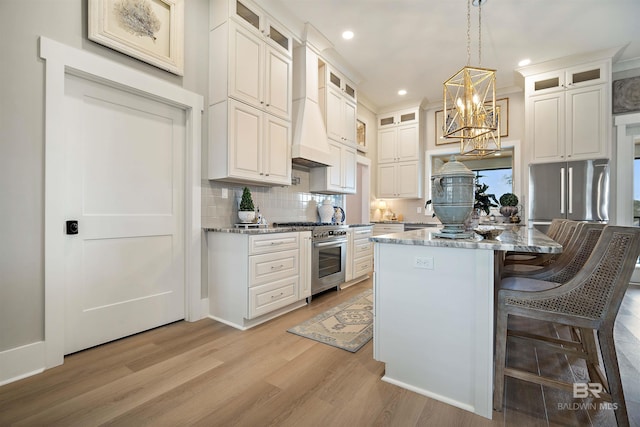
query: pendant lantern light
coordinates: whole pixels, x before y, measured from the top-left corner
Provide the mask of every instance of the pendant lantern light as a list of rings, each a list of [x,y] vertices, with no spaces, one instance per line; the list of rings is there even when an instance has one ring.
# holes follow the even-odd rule
[[[460,140],[460,155],[482,157],[500,151],[499,109],[496,105],[495,83],[496,75],[496,70],[470,66],[470,60],[471,42],[470,38],[471,26],[471,0],[467,0],[467,65],[450,78],[444,82],[444,110],[443,137]],[[474,0],[474,6],[477,2],[479,20],[478,60],[481,64],[481,9],[486,0]]]

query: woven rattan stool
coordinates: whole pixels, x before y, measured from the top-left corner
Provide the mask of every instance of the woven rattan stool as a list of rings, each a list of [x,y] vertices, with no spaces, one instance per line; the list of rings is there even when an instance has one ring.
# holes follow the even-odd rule
[[[563,250],[552,263],[546,264],[535,270],[524,270],[516,264],[505,266],[502,272],[502,278],[511,277],[517,277],[548,281],[558,283],[565,283],[575,276],[582,268],[591,254],[598,240],[605,225],[596,223],[578,223],[569,242],[564,246]]]
[[[529,271],[534,270],[538,267],[548,264],[554,261],[557,255],[553,254],[535,254],[520,252],[507,252],[505,255],[504,265],[531,266],[534,268],[523,268],[522,271]],[[565,219],[553,219],[547,233],[548,236],[559,243],[564,246],[570,241],[575,231],[578,222]]]
[[[498,291],[496,322],[494,396],[494,409],[501,411],[503,405],[505,375],[523,380],[561,389],[572,390],[574,385],[505,366],[508,328],[508,317],[512,315],[556,323],[578,329],[577,341],[567,341],[529,334],[526,337],[558,352],[578,356],[586,360],[591,382],[599,382],[606,392],[600,397],[613,402],[618,426],[628,426],[629,422],[624,397],[613,336],[614,322],[640,252],[640,228],[631,227],[605,226],[591,255],[582,269],[570,281],[559,285],[554,282],[525,279],[527,291],[515,289],[502,289]],[[602,373],[597,353],[598,342],[601,351],[606,379]],[[515,332],[509,331],[509,335],[519,335]]]

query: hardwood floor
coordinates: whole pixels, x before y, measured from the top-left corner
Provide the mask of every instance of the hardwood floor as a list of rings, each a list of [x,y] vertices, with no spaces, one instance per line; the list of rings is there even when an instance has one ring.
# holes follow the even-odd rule
[[[569,394],[510,379],[506,387],[506,408],[489,420],[381,381],[384,365],[372,359],[372,341],[355,354],[288,333],[287,329],[371,287],[371,281],[366,281],[338,292],[329,292],[313,299],[312,304],[250,330],[242,332],[209,319],[193,323],[179,322],[68,356],[63,365],[29,378],[0,387],[0,426],[82,426],[103,425],[126,426],[172,426],[185,425],[208,426],[485,426],[603,426],[616,425],[611,411],[577,409],[567,406],[574,401]],[[616,337],[623,380],[632,425],[640,427],[640,287],[628,290],[616,326]],[[508,363],[567,377],[583,378],[580,364],[513,341],[509,346]],[[540,331],[543,325],[527,324],[521,326]]]

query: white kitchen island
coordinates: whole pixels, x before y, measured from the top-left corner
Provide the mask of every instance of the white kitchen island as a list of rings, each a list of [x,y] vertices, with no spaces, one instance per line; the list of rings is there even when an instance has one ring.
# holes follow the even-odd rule
[[[440,238],[431,235],[439,229],[426,229],[371,237],[375,243],[374,256],[375,271],[374,276],[374,358],[385,363],[386,367],[382,380],[492,419],[494,307],[494,278],[500,267],[504,251],[516,251],[546,253],[558,253],[563,249],[560,245],[535,229],[519,226],[509,226],[496,240],[485,240],[476,234],[474,238],[456,240]]]

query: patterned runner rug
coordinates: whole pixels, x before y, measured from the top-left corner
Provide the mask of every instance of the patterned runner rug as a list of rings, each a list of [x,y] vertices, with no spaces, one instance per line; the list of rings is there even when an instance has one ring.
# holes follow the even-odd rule
[[[289,329],[288,332],[318,341],[336,347],[352,352],[356,352],[372,338],[373,330],[373,295],[372,290],[368,290],[343,303],[302,323]]]

